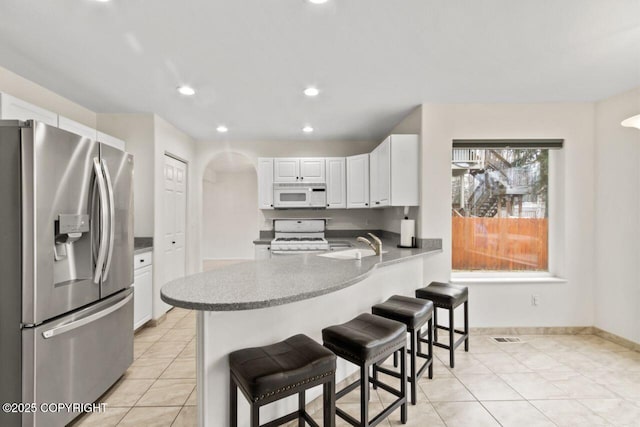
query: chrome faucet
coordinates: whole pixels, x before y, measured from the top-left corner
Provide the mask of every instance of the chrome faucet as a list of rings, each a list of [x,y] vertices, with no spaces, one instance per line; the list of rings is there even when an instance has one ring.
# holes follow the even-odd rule
[[[378,237],[371,233],[366,233],[372,238],[373,242],[366,238],[361,236],[357,237],[357,241],[362,242],[367,244],[374,250],[376,255],[381,255],[382,251],[382,243],[380,239]]]

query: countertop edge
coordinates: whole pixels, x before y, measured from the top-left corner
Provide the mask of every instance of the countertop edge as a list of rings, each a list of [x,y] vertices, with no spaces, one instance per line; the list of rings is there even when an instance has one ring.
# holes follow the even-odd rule
[[[212,304],[179,300],[166,296],[162,289],[160,295],[163,302],[178,307],[192,310],[205,311],[243,311],[273,307],[313,298],[341,290],[361,281],[368,277],[379,268],[400,263],[424,256],[442,252],[442,249],[433,249],[421,253],[410,255],[400,258],[376,263],[368,270],[364,273],[354,277],[340,284],[330,288],[326,288],[321,290],[292,296],[268,300],[258,301],[253,301],[245,303],[234,303]]]

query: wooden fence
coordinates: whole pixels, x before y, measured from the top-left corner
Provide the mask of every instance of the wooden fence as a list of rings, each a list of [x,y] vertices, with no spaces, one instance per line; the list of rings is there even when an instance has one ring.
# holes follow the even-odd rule
[[[452,217],[452,270],[497,270],[544,271],[548,270],[548,219],[512,218],[486,218]]]

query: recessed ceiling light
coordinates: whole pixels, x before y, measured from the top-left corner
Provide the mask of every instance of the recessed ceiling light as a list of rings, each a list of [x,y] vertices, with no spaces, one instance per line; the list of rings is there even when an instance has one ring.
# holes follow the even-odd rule
[[[309,97],[314,97],[318,95],[319,94],[319,90],[317,88],[313,87],[309,87],[304,90],[304,94]]]
[[[315,4],[322,4],[327,3],[328,0],[308,0],[310,3]]]
[[[314,130],[314,128],[310,126],[307,126],[303,127],[302,131],[306,133],[312,133]]]
[[[226,126],[222,125],[221,125],[216,128],[217,132],[221,133],[225,133],[228,132],[228,128]]]
[[[109,0],[96,0],[94,1],[100,2],[104,2],[105,3],[111,1]]]
[[[187,96],[191,96],[195,95],[195,91],[192,87],[185,85],[181,86],[180,85],[177,89],[180,94]]]

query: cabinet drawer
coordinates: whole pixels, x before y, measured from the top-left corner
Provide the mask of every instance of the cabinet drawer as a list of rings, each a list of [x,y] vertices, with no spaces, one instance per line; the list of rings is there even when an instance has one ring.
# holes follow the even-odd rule
[[[146,253],[136,254],[134,257],[134,269],[137,269],[152,265],[152,252],[144,252]]]

